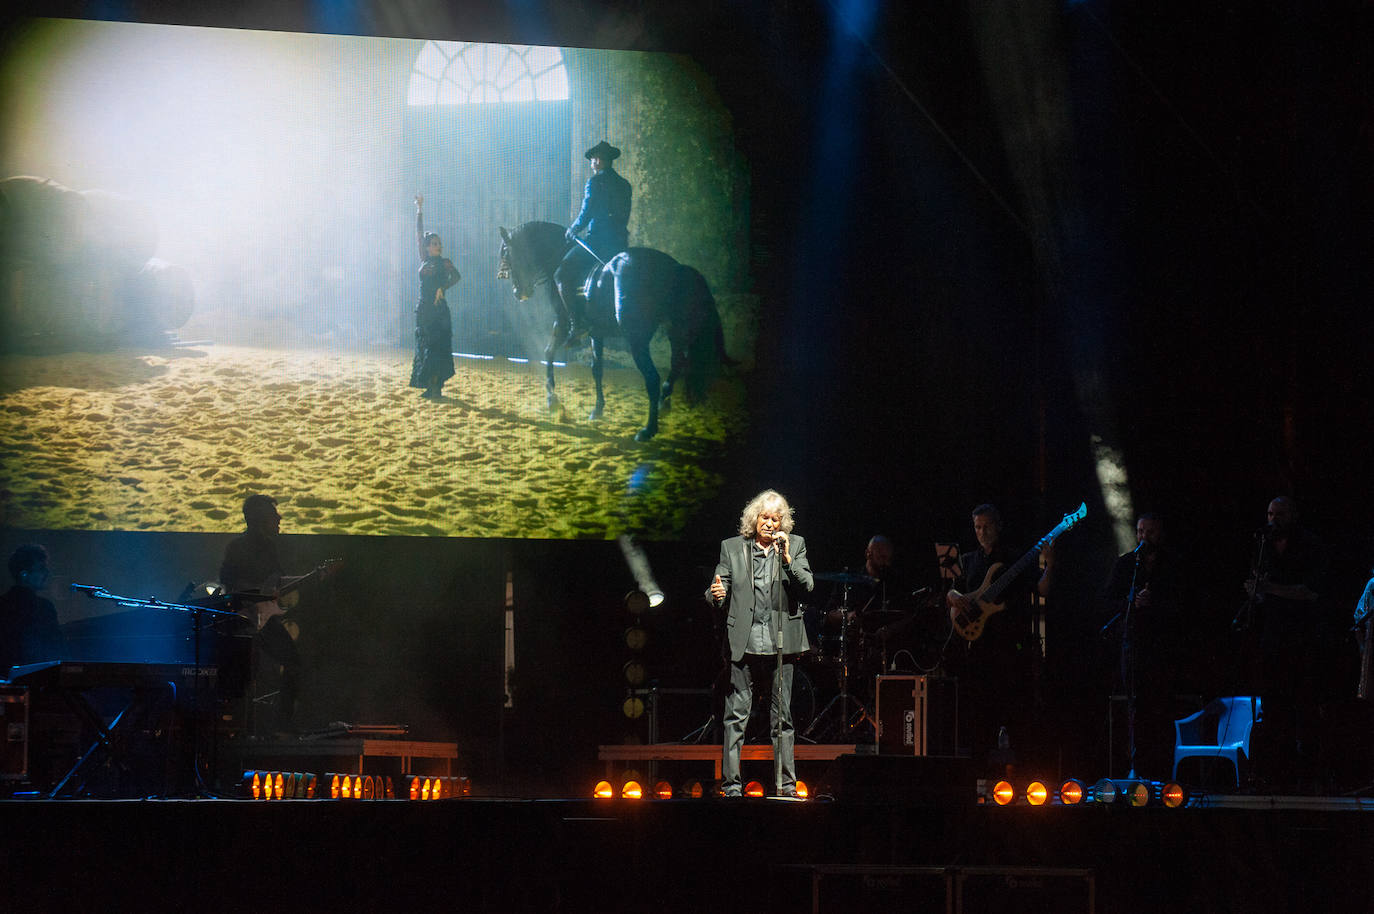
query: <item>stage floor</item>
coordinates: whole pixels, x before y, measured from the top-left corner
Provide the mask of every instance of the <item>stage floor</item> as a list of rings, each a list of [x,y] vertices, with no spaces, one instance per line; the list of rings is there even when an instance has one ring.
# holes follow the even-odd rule
[[[0,911],[314,911],[441,910],[520,911],[911,911],[1070,912],[1371,911],[1366,872],[1374,851],[1374,803],[1343,798],[1217,797],[1190,808],[980,806],[972,797],[934,804],[873,795],[860,801],[499,799],[483,798],[424,802],[301,800],[6,801],[0,804],[6,848],[0,868]]]

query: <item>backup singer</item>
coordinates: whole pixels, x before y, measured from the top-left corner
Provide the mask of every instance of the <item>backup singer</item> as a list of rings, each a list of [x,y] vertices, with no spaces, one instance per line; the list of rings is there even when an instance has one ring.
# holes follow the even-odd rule
[[[815,587],[802,536],[792,534],[794,523],[792,509],[784,496],[768,489],[755,497],[742,511],[738,535],[722,541],[716,573],[705,595],[714,607],[726,606],[724,653],[728,661],[730,689],[726,699],[723,721],[722,796],[741,797],[740,755],[756,685],[770,692],[770,732],[780,774],[774,788],[780,796],[796,797],[794,753],[795,736],[790,708],[794,662],[809,646],[798,598]]]

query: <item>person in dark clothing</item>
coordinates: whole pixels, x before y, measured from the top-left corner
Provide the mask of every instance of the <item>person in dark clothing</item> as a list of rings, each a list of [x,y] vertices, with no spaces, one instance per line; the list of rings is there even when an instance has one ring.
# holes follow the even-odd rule
[[[226,548],[220,570],[220,584],[227,593],[236,596],[237,610],[256,627],[252,666],[256,693],[277,690],[276,713],[270,729],[280,732],[291,732],[294,728],[294,711],[300,683],[301,658],[294,636],[281,617],[285,611],[277,596],[284,575],[277,547],[281,520],[274,498],[254,493],[244,500],[243,509],[246,529],[244,534],[230,541]]]
[[[1136,521],[1137,548],[1117,558],[1102,593],[1103,608],[1107,616],[1107,630],[1116,640],[1119,678],[1114,691],[1128,696],[1128,733],[1136,754],[1127,763],[1138,776],[1161,780],[1171,777],[1174,709],[1171,696],[1177,689],[1183,626],[1182,606],[1186,595],[1181,555],[1166,545],[1163,520],[1158,514],[1144,513]]]
[[[1033,562],[1001,594],[1003,609],[988,616],[978,637],[965,643],[964,655],[953,662],[968,715],[968,738],[975,760],[993,762],[995,767],[1011,763],[1010,748],[1011,733],[1022,740],[1032,719],[1035,640],[1031,629],[1030,592],[1047,596],[1053,580],[1053,545],[1043,549],[1044,567],[1042,572]],[[1018,560],[1021,554],[1009,548],[1002,538],[1003,521],[997,507],[983,503],[972,510],[972,520],[978,547],[962,556],[963,576],[952,593],[976,595]]]
[[[1250,575],[1243,586],[1251,605],[1257,680],[1261,691],[1294,695],[1311,676],[1309,653],[1328,627],[1320,600],[1328,564],[1325,548],[1311,531],[1298,525],[1297,505],[1289,498],[1281,495],[1270,502],[1267,511],[1268,524],[1257,533]]]
[[[570,247],[554,274],[554,281],[571,318],[570,342],[587,333],[585,282],[591,272],[628,247],[628,221],[631,209],[632,189],[628,181],[615,171],[613,163],[622,151],[603,140],[585,153],[593,172],[586,184],[581,209],[565,235]],[[577,235],[586,229],[585,249],[577,240]]]
[[[423,196],[418,194],[415,198],[416,212],[416,234],[421,260],[419,271],[420,289],[415,311],[415,347],[410,386],[422,389],[421,398],[441,400],[443,384],[455,374],[452,350],[452,317],[444,292],[460,280],[461,276],[451,261],[443,256],[442,241],[436,233],[423,231]]]
[[[1317,726],[1324,672],[1332,666],[1333,618],[1323,598],[1329,561],[1325,547],[1313,532],[1298,524],[1298,507],[1290,497],[1278,496],[1267,505],[1267,525],[1256,533],[1250,573],[1243,586],[1248,601],[1239,621],[1244,630],[1250,687],[1262,697],[1265,728],[1275,753],[1269,775],[1289,787],[1310,775],[1318,752]]]
[[[10,666],[65,659],[67,655],[67,643],[59,626],[54,604],[39,595],[49,581],[48,554],[42,545],[29,544],[18,547],[10,557],[8,565],[14,584],[0,599],[0,677],[7,678]]]

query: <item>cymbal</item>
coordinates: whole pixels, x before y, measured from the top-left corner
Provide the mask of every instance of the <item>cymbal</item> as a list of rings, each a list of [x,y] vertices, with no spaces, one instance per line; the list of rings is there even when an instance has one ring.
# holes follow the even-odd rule
[[[820,581],[847,584],[857,584],[872,585],[877,583],[877,579],[866,575],[847,572],[820,572],[812,574],[814,578]]]

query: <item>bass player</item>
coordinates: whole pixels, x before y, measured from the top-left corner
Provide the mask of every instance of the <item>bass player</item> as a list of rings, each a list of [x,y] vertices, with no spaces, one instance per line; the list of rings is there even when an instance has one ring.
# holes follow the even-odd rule
[[[1043,571],[1033,561],[1002,591],[999,601],[1004,609],[980,619],[977,636],[965,642],[966,649],[957,664],[963,705],[968,711],[967,733],[974,760],[996,762],[995,767],[1011,763],[1010,742],[1013,738],[1025,743],[1034,705],[1033,660],[1037,647],[1031,627],[1029,592],[1048,596],[1054,576],[1054,551],[1052,543],[1041,551],[1044,561]],[[1002,539],[1003,521],[997,507],[985,503],[973,508],[971,520],[978,547],[962,556],[964,574],[950,594],[951,608],[957,614],[956,604],[966,595],[975,596],[1016,562],[1020,553],[1008,548]]]

